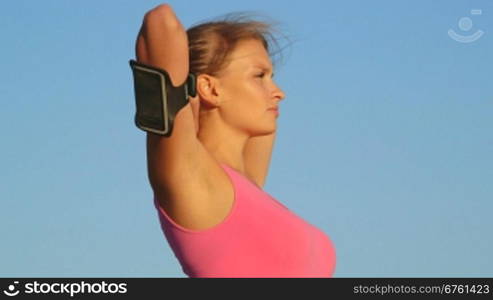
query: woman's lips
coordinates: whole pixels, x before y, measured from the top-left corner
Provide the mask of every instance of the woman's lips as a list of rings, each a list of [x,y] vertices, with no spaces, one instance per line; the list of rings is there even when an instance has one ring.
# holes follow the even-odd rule
[[[273,112],[277,115],[279,115],[279,110],[276,108],[271,108],[269,109],[268,110],[268,111],[272,111]]]

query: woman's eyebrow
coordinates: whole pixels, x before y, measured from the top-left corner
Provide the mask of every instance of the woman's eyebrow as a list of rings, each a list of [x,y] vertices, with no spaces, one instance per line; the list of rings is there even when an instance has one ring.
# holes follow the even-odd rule
[[[256,67],[269,71],[273,70],[272,69],[272,68],[263,64],[254,64],[254,67]]]
[[[266,72],[272,73],[272,78],[274,75],[274,70],[270,67],[264,64],[260,63],[257,63],[253,65],[253,67],[262,69],[264,71],[268,71]]]

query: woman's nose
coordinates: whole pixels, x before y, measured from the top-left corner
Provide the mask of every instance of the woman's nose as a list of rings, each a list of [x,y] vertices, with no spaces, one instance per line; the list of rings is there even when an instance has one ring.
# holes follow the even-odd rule
[[[280,101],[284,99],[285,98],[285,94],[276,84],[275,86],[274,97]]]

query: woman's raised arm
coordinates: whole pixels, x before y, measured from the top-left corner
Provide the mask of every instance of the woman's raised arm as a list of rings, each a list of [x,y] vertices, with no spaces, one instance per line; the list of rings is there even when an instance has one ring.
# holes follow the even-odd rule
[[[196,127],[190,102],[175,115],[173,131],[171,137],[165,137],[151,133],[147,133],[147,160],[149,181],[155,193],[162,199],[171,197],[170,193],[176,193],[180,186],[185,182],[192,180],[198,185],[206,186],[202,178],[207,171],[203,170],[204,162],[204,157],[208,154],[198,139],[196,133]],[[189,72],[188,43],[186,32],[184,28],[169,5],[164,4],[158,6],[146,13],[136,41],[136,57],[137,61],[166,70],[170,76],[174,87],[184,83]]]

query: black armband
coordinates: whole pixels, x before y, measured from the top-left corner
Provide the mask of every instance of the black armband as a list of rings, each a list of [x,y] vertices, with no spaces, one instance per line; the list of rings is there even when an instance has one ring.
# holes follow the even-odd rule
[[[196,78],[194,74],[189,74],[186,81],[181,85],[177,87],[173,86],[169,75],[165,70],[140,63],[134,60],[130,60],[129,62],[133,72],[136,106],[135,125],[142,130],[162,135],[169,137],[172,132],[174,119],[176,115],[189,101],[189,96],[194,97],[196,94]]]

